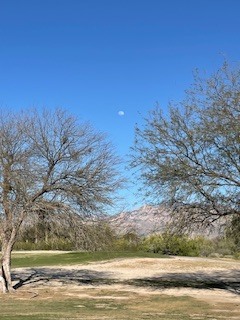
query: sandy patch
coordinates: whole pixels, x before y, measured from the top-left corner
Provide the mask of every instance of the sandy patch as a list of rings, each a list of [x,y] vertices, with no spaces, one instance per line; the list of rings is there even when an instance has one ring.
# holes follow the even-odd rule
[[[240,307],[240,261],[228,259],[212,259],[202,258],[174,257],[170,259],[152,258],[119,259],[108,261],[98,262],[82,265],[55,267],[36,268],[32,269],[28,268],[19,268],[14,270],[17,283],[21,277],[23,283],[22,289],[32,288],[51,287],[51,290],[61,291],[63,295],[83,297],[99,298],[97,293],[101,290],[109,290],[116,293],[116,295],[103,295],[104,299],[126,299],[122,294],[117,296],[118,291],[141,295],[152,294],[165,294],[173,296],[191,296],[198,299],[213,303],[218,301],[238,303]]]

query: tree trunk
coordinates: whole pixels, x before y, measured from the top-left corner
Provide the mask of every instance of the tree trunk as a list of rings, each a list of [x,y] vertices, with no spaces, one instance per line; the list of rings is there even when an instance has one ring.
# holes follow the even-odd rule
[[[2,245],[2,249],[1,266],[2,276],[0,279],[2,283],[3,292],[5,293],[14,291],[14,289],[12,285],[11,274],[11,254],[13,246],[13,244],[10,240],[10,242],[3,240]]]

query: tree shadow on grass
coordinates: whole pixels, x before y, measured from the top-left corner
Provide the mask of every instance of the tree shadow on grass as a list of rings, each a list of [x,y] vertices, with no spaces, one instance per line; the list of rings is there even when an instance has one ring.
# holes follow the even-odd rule
[[[220,271],[216,271],[209,273],[202,272],[186,273],[168,273],[153,277],[129,280],[128,284],[137,286],[150,287],[155,289],[176,288],[185,288],[208,289],[221,289],[229,291],[236,294],[240,295],[240,270],[232,269],[234,270]]]
[[[240,295],[240,270],[233,269],[220,271],[206,272],[180,273],[167,273],[148,278],[144,278],[125,280],[119,280],[113,279],[113,273],[109,272],[101,272],[84,269],[73,269],[69,270],[58,268],[33,268],[20,271],[13,271],[13,279],[16,283],[14,287],[16,289],[26,285],[40,284],[45,285],[53,281],[61,284],[90,285],[115,284],[132,285],[138,287],[148,287],[152,289],[179,288],[214,289],[222,289]]]
[[[74,269],[68,270],[61,269],[43,268],[32,268],[22,271],[14,271],[12,274],[13,281],[15,281],[14,289],[17,289],[23,286],[33,284],[46,284],[52,281],[56,281],[61,284],[76,284],[80,285],[87,284],[91,285],[106,284],[111,284],[116,281],[112,279],[110,273],[81,269],[83,270]]]

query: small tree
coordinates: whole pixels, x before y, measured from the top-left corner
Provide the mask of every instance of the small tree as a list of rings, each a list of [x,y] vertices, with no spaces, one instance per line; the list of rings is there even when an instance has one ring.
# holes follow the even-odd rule
[[[159,106],[149,113],[142,128],[136,126],[136,137],[132,155],[132,167],[137,168],[145,188],[147,196],[151,195],[157,202],[164,201],[172,205],[173,210],[178,216],[183,218],[184,226],[191,226],[195,223],[206,224],[211,224],[216,220],[223,217],[240,215],[239,203],[240,199],[240,68],[233,70],[225,63],[218,71],[206,79],[196,74],[194,84],[186,93],[186,98],[177,105],[170,104],[166,116]]]
[[[116,172],[118,161],[110,144],[102,134],[94,132],[89,124],[79,124],[76,119],[62,110],[51,112],[46,110],[40,113],[35,110],[16,114],[0,113],[0,232],[2,247],[2,257],[1,261],[2,271],[3,291],[6,292],[12,289],[10,265],[11,261],[11,252],[22,224],[25,220],[38,213],[49,212],[57,214],[64,213],[66,217],[72,214],[83,214],[100,213],[105,206],[113,203],[113,193],[122,185]]]

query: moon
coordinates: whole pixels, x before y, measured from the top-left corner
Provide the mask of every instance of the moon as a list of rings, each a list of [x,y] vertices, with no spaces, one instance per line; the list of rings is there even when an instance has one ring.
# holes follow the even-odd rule
[[[125,112],[123,111],[118,111],[118,115],[120,116],[124,116],[125,114]]]

